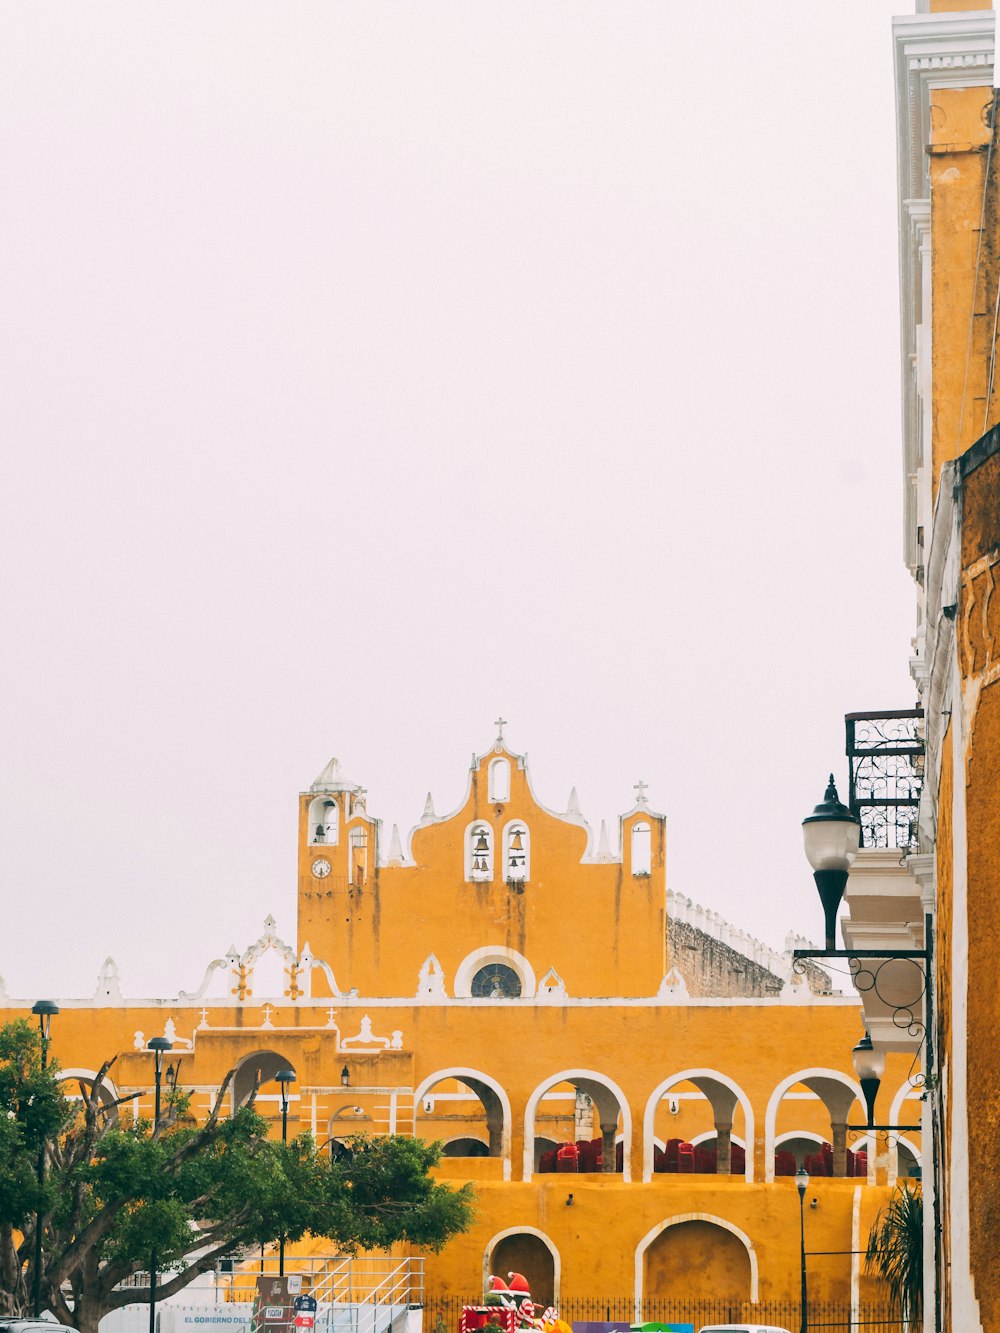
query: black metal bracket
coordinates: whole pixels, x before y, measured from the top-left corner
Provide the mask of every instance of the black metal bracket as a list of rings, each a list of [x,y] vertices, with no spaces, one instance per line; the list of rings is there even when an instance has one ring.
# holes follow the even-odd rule
[[[914,1125],[886,1125],[882,1124],[862,1125],[853,1125],[847,1124],[846,1129],[850,1132],[864,1134],[871,1132],[900,1133],[907,1132],[922,1132],[922,1126],[918,1124]]]

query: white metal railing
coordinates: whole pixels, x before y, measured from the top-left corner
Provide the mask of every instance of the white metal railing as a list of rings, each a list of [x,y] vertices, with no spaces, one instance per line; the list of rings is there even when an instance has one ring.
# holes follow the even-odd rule
[[[303,1276],[303,1289],[317,1300],[316,1333],[388,1333],[403,1322],[408,1311],[423,1304],[424,1282],[424,1259],[420,1257],[397,1258],[368,1256],[286,1256],[285,1273]],[[270,1256],[266,1260],[247,1263],[245,1276],[276,1273],[276,1264]],[[252,1333],[264,1328],[264,1322],[258,1318],[253,1321]]]

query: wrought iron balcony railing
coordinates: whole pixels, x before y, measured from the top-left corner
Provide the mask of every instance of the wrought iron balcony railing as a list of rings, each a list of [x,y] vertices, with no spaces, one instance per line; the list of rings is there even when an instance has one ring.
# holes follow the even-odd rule
[[[846,714],[846,749],[850,770],[849,804],[861,821],[861,846],[868,848],[897,848],[904,852],[917,850],[917,818],[924,768],[923,709]]]

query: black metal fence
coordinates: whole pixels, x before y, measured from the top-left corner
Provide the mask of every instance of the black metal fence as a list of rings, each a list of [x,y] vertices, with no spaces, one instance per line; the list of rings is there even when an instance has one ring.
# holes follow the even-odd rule
[[[633,1297],[582,1297],[566,1296],[558,1302],[559,1317],[568,1323],[593,1322],[619,1323],[624,1327],[640,1322],[689,1323],[697,1330],[706,1325],[743,1322],[775,1325],[798,1333],[801,1326],[801,1311],[798,1299],[762,1300],[754,1303],[723,1299],[687,1300],[653,1296],[644,1297],[637,1312]],[[862,1304],[854,1308],[849,1301],[809,1300],[808,1305],[808,1329],[828,1333],[907,1333],[907,1325],[891,1314],[884,1305]],[[465,1297],[427,1295],[424,1309],[424,1333],[457,1333],[462,1305],[478,1303],[478,1295]]]
[[[874,713],[852,713],[845,716],[847,755],[850,767],[849,805],[861,821],[861,846],[915,851],[917,844],[917,816],[924,769],[923,710],[914,709]]]

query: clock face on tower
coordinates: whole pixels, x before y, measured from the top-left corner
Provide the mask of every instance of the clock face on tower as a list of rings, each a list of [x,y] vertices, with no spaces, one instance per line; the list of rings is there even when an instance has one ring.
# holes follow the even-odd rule
[[[329,875],[331,868],[331,863],[325,857],[320,857],[312,862],[311,869],[313,876],[318,879],[322,879]]]

